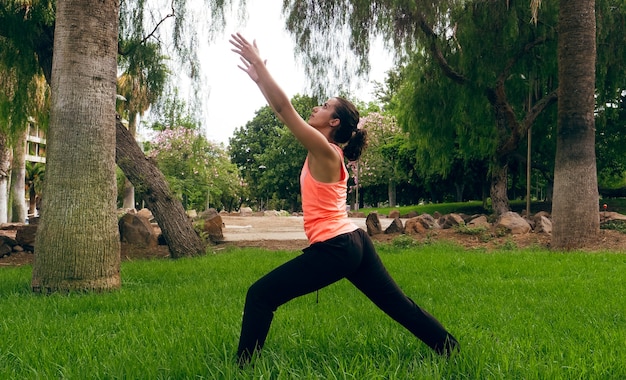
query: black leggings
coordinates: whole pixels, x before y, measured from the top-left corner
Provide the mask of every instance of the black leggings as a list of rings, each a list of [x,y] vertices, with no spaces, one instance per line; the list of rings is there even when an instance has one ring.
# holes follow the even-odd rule
[[[268,333],[274,312],[279,306],[295,298],[323,288],[345,277],[352,283],[383,311],[438,353],[446,356],[459,346],[455,338],[433,317],[417,305],[405,295],[388,273],[375,250],[371,240],[365,231],[359,228],[353,232],[341,235],[323,242],[315,243],[304,249],[302,254],[280,266],[261,278],[250,287],[247,293],[244,310],[241,334],[237,353],[240,363],[247,363],[253,354],[262,348]]]

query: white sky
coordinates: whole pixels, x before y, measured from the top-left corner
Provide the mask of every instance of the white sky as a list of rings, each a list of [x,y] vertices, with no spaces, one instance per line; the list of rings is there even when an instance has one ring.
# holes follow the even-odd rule
[[[207,85],[210,91],[206,91],[204,104],[206,136],[209,140],[228,145],[228,139],[233,136],[233,131],[254,118],[255,112],[267,104],[255,83],[242,71],[236,66],[240,63],[238,55],[232,52],[228,41],[231,33],[240,32],[249,40],[256,39],[262,56],[266,59],[268,68],[278,83],[290,98],[297,94],[309,94],[306,88],[304,69],[294,56],[294,46],[291,35],[285,31],[285,23],[282,14],[282,0],[248,0],[248,20],[243,26],[231,21],[226,27],[223,38],[218,37],[212,45],[201,50],[199,57],[202,63]],[[383,82],[387,71],[392,68],[393,59],[382,48],[374,49],[371,60],[371,70],[368,83],[354,94],[359,100],[368,101],[372,100],[373,81]]]

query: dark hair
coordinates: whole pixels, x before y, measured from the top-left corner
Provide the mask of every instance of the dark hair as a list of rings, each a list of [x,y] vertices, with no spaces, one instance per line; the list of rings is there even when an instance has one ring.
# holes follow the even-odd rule
[[[343,148],[344,156],[350,161],[356,161],[360,156],[367,143],[367,131],[362,129],[358,129],[358,125],[360,117],[358,110],[350,101],[340,97],[334,97],[337,101],[335,105],[335,117],[340,120],[340,125],[334,131],[332,137],[335,142],[341,144],[348,144]]]

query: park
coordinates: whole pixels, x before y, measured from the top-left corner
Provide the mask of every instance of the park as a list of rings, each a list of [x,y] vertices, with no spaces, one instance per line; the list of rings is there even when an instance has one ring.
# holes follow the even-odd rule
[[[623,143],[626,114],[626,8],[622,0],[590,0],[506,2],[283,1],[281,18],[309,83],[306,92],[286,97],[263,47],[272,43],[232,32],[232,20],[246,21],[246,1],[174,1],[168,6],[149,1],[8,1],[0,5],[0,279],[0,378],[46,378],[367,379],[609,379],[626,377],[625,232],[626,162]],[[212,87],[197,53],[201,42],[229,45],[209,60],[236,59],[250,87],[237,88],[242,94],[259,90],[267,102],[249,121],[235,129],[227,145],[206,139],[206,130],[225,126],[203,124],[202,112],[234,113],[232,109],[200,110]],[[247,308],[251,289],[280,266],[306,257],[310,265],[283,276],[292,278],[288,285],[263,288],[267,299],[308,288],[309,292],[271,311],[270,302],[257,309],[275,318],[261,354],[265,336],[249,341],[249,357],[236,345],[246,321],[256,323]],[[389,284],[387,270],[402,290],[392,292],[405,317],[420,306],[432,313],[459,342],[458,350],[407,332],[386,314],[392,309],[379,291]],[[370,248],[358,250],[352,239],[346,254],[376,257],[365,265],[378,271],[351,272],[311,254],[356,236]],[[354,96],[360,81],[366,81],[375,40],[396,60],[383,83],[375,83],[374,100],[366,102]],[[132,244],[127,233],[134,228],[149,244]],[[29,141],[36,141],[37,161],[32,161]],[[330,285],[311,292],[309,288],[328,279]],[[332,283],[334,270],[345,278]],[[368,283],[362,273],[376,273]],[[319,189],[332,189],[316,199]]]

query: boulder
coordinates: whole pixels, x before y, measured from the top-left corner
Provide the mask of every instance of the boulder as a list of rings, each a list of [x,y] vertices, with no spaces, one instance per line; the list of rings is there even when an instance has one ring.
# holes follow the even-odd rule
[[[201,215],[202,219],[204,222],[202,230],[206,233],[211,241],[215,243],[224,240],[224,223],[222,220],[222,216],[214,209],[212,210],[215,212],[207,212],[211,210],[204,211]]]
[[[137,214],[126,214],[119,220],[118,225],[120,233],[120,241],[143,247],[156,247],[158,244],[158,237],[149,220],[147,219],[138,212]]]
[[[154,218],[152,212],[147,208],[142,208],[142,209],[137,211],[136,214],[136,215],[146,219],[150,222],[152,222]]]
[[[388,218],[392,219],[399,218],[400,216],[400,212],[397,210],[391,210],[388,215]]]
[[[402,224],[402,222],[399,217],[395,217],[391,224],[385,229],[384,233],[387,234],[393,234],[402,233],[404,232],[404,228]]]
[[[382,233],[382,227],[377,213],[369,213],[366,219],[366,226],[368,235],[371,236],[377,235]]]
[[[534,219],[535,224],[534,231],[538,233],[545,232],[543,233],[551,234],[552,230],[552,224],[551,220],[546,217],[542,215],[539,216],[535,216]]]
[[[527,233],[531,231],[531,227],[529,223],[517,213],[509,211],[501,215],[496,225],[496,229],[503,229],[513,234],[523,234]]]
[[[30,251],[34,251],[35,244],[35,240],[37,229],[37,225],[27,224],[29,225],[22,225],[18,227],[16,231],[16,235],[15,239],[18,245],[21,245],[25,250]]]
[[[429,228],[428,224],[424,222],[422,215],[417,217],[411,218],[407,220],[405,225],[404,232],[411,235],[416,234],[421,234],[426,232]]]
[[[488,221],[487,217],[484,215],[479,215],[468,221],[467,224],[468,227],[482,227],[489,228],[492,226],[491,225]]]
[[[440,225],[442,229],[447,229],[452,228],[458,225],[462,225],[465,224],[465,223],[461,215],[455,213],[451,213],[445,215],[440,218],[439,219],[439,225]]]

